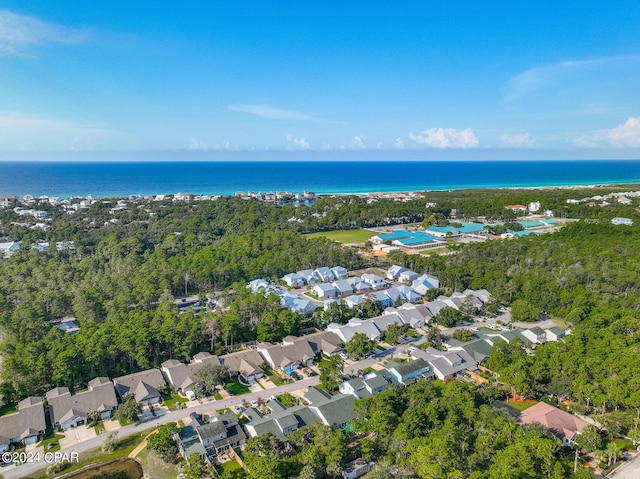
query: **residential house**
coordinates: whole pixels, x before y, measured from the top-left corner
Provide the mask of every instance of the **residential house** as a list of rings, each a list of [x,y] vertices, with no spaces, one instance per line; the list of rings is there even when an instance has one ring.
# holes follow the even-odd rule
[[[616,217],[611,220],[612,225],[625,225],[630,226],[633,224],[633,220],[629,218],[617,217]]]
[[[396,302],[392,296],[399,297],[399,293],[396,291],[392,291],[390,295],[385,293],[387,291],[378,291],[368,294],[368,298],[375,302],[379,302],[383,308],[395,306]]]
[[[279,369],[283,371],[287,374],[291,374],[296,369],[300,367],[311,366],[315,357],[315,352],[311,347],[309,343],[302,338],[291,341],[292,337],[289,342],[278,345],[274,345],[265,342],[258,345],[257,350],[269,365],[274,369]]]
[[[14,241],[10,242],[0,243],[0,256],[4,258],[10,258],[14,254],[20,249],[20,244]]]
[[[67,387],[58,387],[46,392],[50,422],[54,428],[58,427],[65,430],[88,424],[89,420],[89,414],[95,411],[100,413],[100,420],[106,420],[110,419],[118,404],[113,384],[107,377],[98,377],[88,382],[88,390],[72,395]]]
[[[231,411],[223,414],[217,414],[210,418],[209,423],[203,423],[198,417],[197,420],[198,425],[194,428],[202,445],[203,445],[210,456],[217,456],[222,454],[231,448],[237,448],[246,443],[247,438],[245,433],[238,423],[236,416]]]
[[[174,437],[179,451],[188,464],[191,457],[196,452],[204,462],[210,462],[205,448],[201,442],[196,429],[199,426],[203,424],[196,413],[191,413],[192,421],[176,433]]]
[[[402,327],[403,323],[400,316],[394,313],[386,313],[382,315],[370,319],[380,332],[384,333],[391,324],[395,324]]]
[[[237,375],[248,383],[252,383],[263,376],[264,372],[261,366],[265,361],[259,353],[255,350],[250,349],[222,356],[219,358],[223,364],[227,366],[231,375]]]
[[[350,394],[359,399],[371,397],[382,391],[384,389],[389,386],[391,379],[390,373],[386,370],[371,372],[362,379],[358,378],[351,379],[340,384],[339,389],[340,393],[345,394]]]
[[[417,328],[424,327],[426,320],[431,318],[429,317],[427,312],[427,308],[423,305],[414,305],[406,303],[397,308],[391,307],[386,309],[384,313],[392,313],[399,316],[403,323],[413,328]]]
[[[296,339],[298,340],[307,342],[315,354],[322,354],[326,356],[330,356],[343,351],[344,345],[339,336],[332,332],[328,331],[321,332],[315,333]],[[284,338],[283,344],[287,343],[287,338]]]
[[[436,300],[437,301],[433,301],[426,303],[425,304],[427,310],[433,319],[440,311],[441,310],[446,307],[450,307],[450,305],[442,301]]]
[[[338,296],[348,296],[353,294],[354,290],[351,284],[345,279],[340,279],[342,280],[337,280],[332,283],[335,289]]]
[[[341,266],[336,266],[332,268],[331,269],[331,273],[332,272],[336,280],[342,280],[347,278],[348,273],[347,269]]]
[[[546,329],[546,337],[548,341],[558,341],[566,336],[566,331],[559,327],[555,326],[554,327]]]
[[[4,196],[0,196],[0,206],[4,207],[5,208],[9,208],[15,205],[18,201],[18,197],[13,195],[2,195]]]
[[[419,274],[415,272],[410,270],[407,270],[399,274],[399,281],[405,283],[410,284],[414,281],[420,277],[420,275]]]
[[[435,376],[442,380],[450,379],[462,374],[467,370],[472,371],[477,370],[477,363],[465,350],[453,351],[440,351],[430,347],[425,350],[415,348],[410,355],[414,359],[424,359],[429,365]]]
[[[292,311],[302,314],[305,316],[309,316],[313,314],[313,312],[317,309],[317,305],[312,301],[303,299],[299,298],[294,299],[290,307]]]
[[[7,451],[13,445],[21,442],[26,445],[34,444],[43,438],[46,428],[46,422],[43,402],[40,397],[28,397],[18,403],[18,411],[14,413],[0,416],[0,452]]]
[[[348,422],[357,418],[354,408],[355,402],[355,396],[340,394],[332,396],[324,392],[317,389],[312,386],[308,390],[304,397],[310,404],[309,408],[319,419],[322,424],[330,426],[335,429],[344,427]]]
[[[281,279],[290,287],[294,287],[294,288],[303,286],[307,283],[303,277],[296,273],[290,273],[286,275]]]
[[[361,276],[362,281],[368,284],[373,289],[381,289],[387,287],[387,284],[382,277],[372,274],[366,273]]]
[[[127,392],[131,392],[134,396],[137,402],[144,404],[155,404],[161,401],[161,395],[158,389],[162,389],[166,384],[164,377],[159,369],[151,369],[116,378],[113,381],[117,394],[121,401]]]
[[[424,274],[416,278],[412,283],[412,289],[420,295],[425,296],[428,290],[435,288],[439,288],[439,281],[437,277],[428,274]]]
[[[339,325],[335,323],[330,323],[327,327],[327,331],[333,332],[346,344],[355,334],[360,333],[365,334],[370,339],[376,342],[380,340],[381,333],[380,331],[371,320],[362,320],[358,318],[353,318],[345,325]]]
[[[161,364],[161,370],[166,382],[172,385],[175,390],[183,394],[191,400],[196,399],[197,392],[202,390],[202,382],[198,375],[198,371],[207,364],[220,365],[220,361],[218,357],[205,352],[202,352],[195,356],[190,364],[185,364],[174,359],[167,360]]]
[[[80,328],[74,317],[66,317],[61,320],[59,324],[56,325],[56,328],[64,332],[72,335],[77,333],[80,329]]]
[[[362,296],[355,295],[351,295],[344,298],[345,303],[349,308],[353,308],[360,305],[364,304],[365,300],[366,299]]]
[[[396,288],[404,302],[413,302],[418,301],[422,299],[422,295],[416,292],[411,288],[405,285],[403,285]]]
[[[254,293],[260,292],[263,291],[265,292],[270,290],[274,288],[265,280],[261,278],[258,279],[252,280],[248,285],[247,287]]]
[[[540,402],[521,412],[517,421],[519,425],[538,423],[542,424],[547,428],[562,441],[564,446],[573,447],[576,442],[576,438],[583,430],[588,423],[572,415],[544,402]]]
[[[345,468],[342,472],[343,479],[356,479],[363,476],[373,468],[374,464],[372,461],[367,461],[364,459],[360,458],[346,464]]]
[[[323,304],[323,308],[326,312],[330,308],[332,304],[336,304],[339,307],[341,305],[341,301],[339,299],[333,298],[328,299],[324,300]]]
[[[314,270],[308,269],[306,270],[302,270],[297,272],[296,274],[297,274],[303,278],[306,283],[310,285],[318,283],[318,278],[315,273]]]
[[[387,369],[389,372],[393,381],[406,386],[415,383],[418,378],[430,378],[434,376],[428,363],[423,359],[418,359],[405,363],[396,363],[392,361],[387,364]]]
[[[534,328],[524,329],[519,332],[532,343],[537,344],[542,344],[547,342],[546,332],[542,328],[538,327],[532,327]]]
[[[394,265],[389,268],[389,269],[385,275],[385,278],[389,280],[394,281],[398,280],[400,274],[409,270],[406,268],[402,267],[398,265]]]
[[[336,279],[336,278],[333,272],[327,267],[320,267],[315,270],[315,274],[322,282],[327,283],[332,281]]]
[[[365,282],[359,277],[351,277],[346,279],[352,287],[353,291],[356,293],[364,293],[372,290],[371,285]]]
[[[332,298],[336,297],[336,290],[334,286],[328,283],[320,283],[322,284],[317,284],[312,288],[312,292],[320,299]]]

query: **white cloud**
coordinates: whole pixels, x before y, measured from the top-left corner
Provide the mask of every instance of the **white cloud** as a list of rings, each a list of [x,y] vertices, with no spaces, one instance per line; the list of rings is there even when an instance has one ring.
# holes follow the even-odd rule
[[[506,134],[506,133],[500,136],[500,140],[504,143],[510,146],[519,147],[531,147],[535,145],[535,140],[532,139],[528,133],[512,134]]]
[[[355,136],[352,141],[354,147],[358,149],[366,149],[366,145],[364,143],[364,138],[361,136]]]
[[[291,135],[287,135],[286,138],[287,142],[292,143],[300,148],[304,150],[309,150],[311,147],[310,143],[304,138],[298,138],[294,137]]]
[[[208,149],[207,145],[199,141],[195,138],[192,138],[188,147],[188,150],[195,151],[199,151],[206,150]]]
[[[112,147],[114,141],[121,141],[125,135],[121,132],[98,126],[74,122],[65,119],[31,116],[15,112],[0,112],[0,150],[40,150],[93,149],[99,147]]]
[[[232,105],[228,106],[229,110],[252,114],[267,119],[303,121],[311,121],[316,120],[314,116],[302,113],[292,110],[287,110],[279,109],[266,105],[255,105],[239,104],[237,105]]]
[[[85,42],[88,37],[88,32],[86,31],[71,29],[42,21],[34,17],[16,14],[8,10],[0,10],[0,55],[15,55],[20,54],[29,46],[47,43],[55,43],[72,44]]]
[[[575,145],[580,147],[595,148],[604,147],[608,146],[621,148],[630,147],[640,147],[640,117],[629,117],[625,122],[611,129],[602,129],[578,134],[573,136],[572,140]]]
[[[409,138],[415,142],[420,144],[424,144],[433,148],[441,149],[452,148],[469,148],[476,147],[479,142],[472,128],[462,130],[439,128],[432,128],[416,134],[410,132]]]
[[[403,150],[404,148],[404,144],[401,138],[398,137],[394,142],[394,144],[393,144],[396,149]]]
[[[640,117],[629,117],[625,123],[619,125],[608,132],[608,139],[612,146],[623,147],[640,147]]]
[[[509,79],[503,89],[503,99],[509,101],[528,96],[541,90],[558,87],[563,84],[570,85],[583,84],[585,78],[592,78],[594,71],[606,72],[614,67],[621,67],[632,64],[637,63],[640,57],[636,55],[629,56],[619,56],[577,61],[565,61],[531,68]],[[591,74],[588,76],[584,75],[588,69]]]
[[[217,144],[216,145],[214,149],[217,150],[230,150],[231,148],[230,142],[227,140],[223,140],[221,143]]]
[[[320,149],[326,151],[333,150],[333,146],[327,143],[326,143],[322,145]]]

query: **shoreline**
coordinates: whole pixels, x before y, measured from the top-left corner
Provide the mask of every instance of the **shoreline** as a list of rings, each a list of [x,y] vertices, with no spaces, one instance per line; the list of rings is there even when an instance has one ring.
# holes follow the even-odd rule
[[[433,189],[424,189],[376,191],[372,190],[343,192],[314,192],[317,197],[352,196],[356,196],[368,198],[373,197],[385,198],[402,195],[417,198],[429,193],[471,191],[469,190],[525,191],[560,190],[594,190],[619,187],[628,190],[636,188],[640,191],[640,181],[636,182],[591,184],[526,186],[493,186],[487,187],[479,186]],[[36,200],[40,197],[45,196],[50,198],[69,199],[83,199],[90,195],[96,200],[121,199],[127,199],[131,196],[136,195],[142,197],[139,199],[149,199],[159,195],[171,197],[180,192],[171,193],[149,193],[145,194],[135,193],[100,195],[89,194],[85,195],[74,194],[70,195],[33,195]],[[235,193],[189,193],[193,198],[189,201],[194,201],[194,197],[200,196],[219,197],[236,197]],[[258,199],[267,203],[280,204],[283,200],[268,201],[263,199]],[[25,194],[17,195],[21,202],[24,198]],[[307,201],[305,200],[284,200],[285,203],[296,201]]]

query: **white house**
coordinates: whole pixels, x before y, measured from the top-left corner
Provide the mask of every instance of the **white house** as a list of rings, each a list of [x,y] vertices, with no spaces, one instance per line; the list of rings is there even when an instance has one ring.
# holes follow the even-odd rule
[[[330,269],[336,279],[346,279],[348,273],[347,269],[341,266],[336,266]]]
[[[320,267],[315,270],[315,273],[318,278],[323,282],[330,282],[336,279],[333,272],[327,267]]]
[[[299,287],[304,286],[306,282],[304,278],[298,274],[296,273],[290,273],[286,275],[281,279],[290,287]]]
[[[20,249],[20,244],[14,241],[10,242],[0,243],[0,255],[5,258],[9,258],[10,257],[16,252]]]
[[[398,265],[394,265],[389,268],[389,269],[385,275],[386,279],[391,280],[393,281],[398,279],[400,274],[403,272],[407,271],[407,268],[402,267]]]
[[[386,287],[387,283],[381,277],[374,274],[364,273],[361,277],[363,281],[368,284],[373,289],[380,289]]]
[[[336,297],[336,290],[334,286],[330,284],[326,283],[316,284],[312,289],[312,292],[317,295],[318,299],[332,298]]]
[[[308,269],[306,270],[302,270],[297,272],[297,274],[303,278],[307,284],[315,284],[318,282],[318,278],[315,273],[314,270]]]

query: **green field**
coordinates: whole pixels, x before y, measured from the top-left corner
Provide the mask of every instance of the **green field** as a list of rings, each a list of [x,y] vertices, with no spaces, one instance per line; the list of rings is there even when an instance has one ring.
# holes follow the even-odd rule
[[[326,237],[332,240],[342,243],[360,243],[365,242],[375,235],[375,233],[361,229],[355,229],[351,230],[339,230],[313,233],[306,236],[310,238],[319,237]]]

